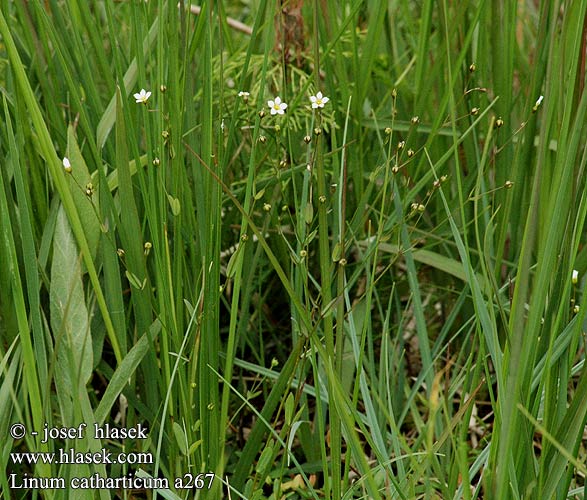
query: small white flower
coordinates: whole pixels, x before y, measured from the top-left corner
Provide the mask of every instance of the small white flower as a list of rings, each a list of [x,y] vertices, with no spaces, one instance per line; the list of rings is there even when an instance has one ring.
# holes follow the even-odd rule
[[[250,93],[246,91],[239,91],[238,96],[241,97],[249,97],[250,95]]]
[[[577,270],[573,270],[572,273],[572,282],[573,284],[577,284],[578,282],[578,272]]]
[[[135,93],[134,96],[135,99],[137,104],[146,104],[148,100],[151,95],[151,92],[144,89],[140,89],[142,90],[138,93]]]
[[[544,95],[540,95],[535,104],[537,108],[539,106],[540,106],[542,102],[544,97],[542,96]]]
[[[277,114],[282,115],[284,114],[285,110],[288,106],[285,102],[282,102],[280,97],[278,96],[273,100],[268,100],[267,104],[270,109],[271,115],[273,115]]]
[[[329,102],[329,98],[325,96],[322,95],[322,92],[318,92],[315,96],[310,96],[310,100],[312,105],[312,109],[323,108],[325,104]]]
[[[70,173],[72,170],[71,164],[69,159],[66,157],[64,157],[62,161],[65,172]]]

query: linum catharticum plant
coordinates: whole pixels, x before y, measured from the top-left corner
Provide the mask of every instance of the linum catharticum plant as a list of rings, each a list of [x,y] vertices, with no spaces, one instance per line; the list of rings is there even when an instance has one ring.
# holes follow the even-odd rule
[[[0,495],[7,498],[107,498],[384,499],[443,498],[583,498],[585,494],[585,421],[587,410],[584,327],[586,254],[584,24],[587,2],[450,2],[272,1],[180,3],[167,1],[15,2],[0,1],[0,87],[3,91],[0,141],[0,430],[7,439],[1,453]],[[25,458],[24,452],[58,455],[62,452],[131,454],[132,460],[68,464]],[[103,434],[64,432],[83,428],[134,429],[138,432]],[[74,489],[71,479],[87,480],[87,489]],[[42,440],[42,429],[54,429],[54,439]]]

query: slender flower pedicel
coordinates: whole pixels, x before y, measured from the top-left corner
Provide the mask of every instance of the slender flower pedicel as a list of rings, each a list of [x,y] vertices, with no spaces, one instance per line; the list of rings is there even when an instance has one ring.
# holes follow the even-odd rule
[[[278,96],[273,100],[268,100],[267,102],[268,106],[270,109],[271,115],[280,114],[278,115],[283,115],[285,111],[285,109],[289,106],[284,102],[282,102],[280,97]]]
[[[312,105],[312,109],[323,108],[325,104],[329,102],[329,98],[321,94],[323,93],[319,91],[316,95],[310,96],[310,100]]]
[[[135,93],[134,96],[135,99],[137,104],[146,104],[151,95],[151,92],[144,89],[140,89],[142,90],[139,93]]]

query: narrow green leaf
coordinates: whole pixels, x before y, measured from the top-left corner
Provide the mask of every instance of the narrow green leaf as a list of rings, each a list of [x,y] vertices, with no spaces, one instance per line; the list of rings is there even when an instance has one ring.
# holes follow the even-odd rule
[[[304,219],[306,223],[307,224],[311,224],[311,223],[313,219],[313,214],[314,210],[313,209],[313,205],[311,201],[310,201],[305,205],[304,210]]]
[[[180,203],[178,199],[168,194],[167,196],[172,212],[173,215],[177,217],[180,213],[181,209]]]
[[[285,406],[285,421],[287,425],[290,425],[293,417],[294,409],[294,397],[292,393],[289,393],[286,399]]]
[[[256,466],[256,471],[262,476],[267,475],[269,468],[273,463],[273,455],[274,451],[273,446],[273,442],[271,439],[263,450],[259,459]]]
[[[102,425],[108,416],[110,411],[116,400],[135,372],[136,369],[156,339],[161,329],[161,323],[157,320],[152,324],[149,332],[144,334],[132,348],[119,365],[111,379],[95,411],[95,416],[96,422]]]
[[[175,438],[177,443],[180,450],[183,455],[187,455],[188,451],[187,442],[187,438],[185,433],[183,429],[179,424],[179,423],[174,421],[172,427]]]

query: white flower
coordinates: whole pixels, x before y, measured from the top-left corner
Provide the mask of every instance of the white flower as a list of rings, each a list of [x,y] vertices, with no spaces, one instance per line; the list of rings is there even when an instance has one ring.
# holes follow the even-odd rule
[[[573,270],[572,273],[572,282],[573,284],[577,284],[578,282],[578,272],[577,270]]]
[[[70,173],[72,170],[71,164],[69,159],[66,157],[64,157],[62,161],[65,172]]]
[[[239,91],[238,96],[241,97],[249,97],[250,95],[250,93],[246,91]]]
[[[142,90],[138,93],[135,93],[134,96],[136,103],[141,104],[146,104],[148,100],[151,95],[151,92],[144,89],[140,89]]]
[[[312,108],[315,109],[319,108],[323,108],[325,104],[329,102],[329,98],[325,96],[323,96],[321,92],[319,92],[314,96],[310,96],[310,100],[312,104]]]
[[[271,115],[279,114],[282,115],[284,114],[285,110],[288,106],[286,103],[282,102],[281,103],[281,99],[278,95],[274,100],[268,100],[267,104],[270,109]]]
[[[540,95],[535,104],[537,108],[539,106],[540,106],[542,102],[544,97],[542,96],[544,95]]]

